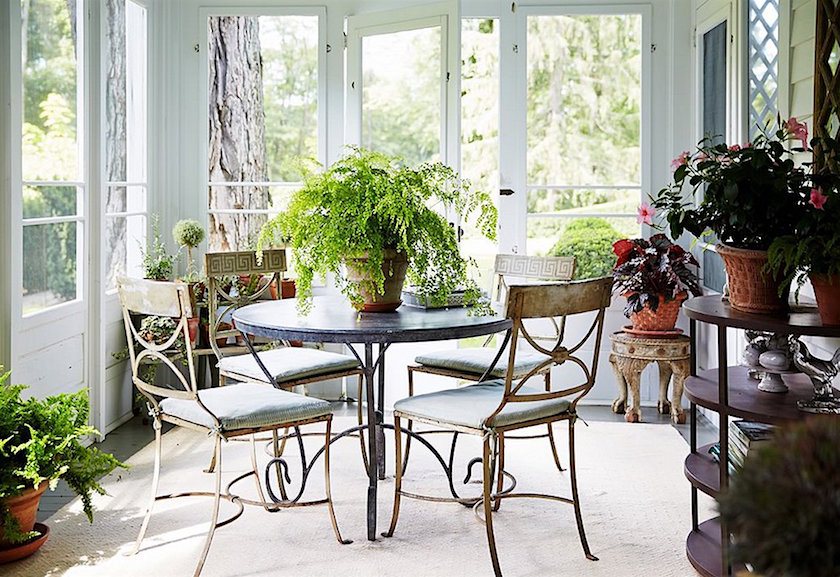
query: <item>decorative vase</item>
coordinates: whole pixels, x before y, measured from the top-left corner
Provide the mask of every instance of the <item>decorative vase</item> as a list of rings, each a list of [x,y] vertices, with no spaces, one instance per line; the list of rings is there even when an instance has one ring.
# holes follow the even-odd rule
[[[777,313],[787,310],[787,290],[780,296],[779,291],[781,279],[765,272],[768,260],[767,251],[735,248],[719,243],[716,247],[717,252],[724,261],[728,281],[730,305],[737,310],[752,313]]]
[[[630,319],[634,330],[641,331],[661,332],[673,330],[676,324],[680,308],[682,303],[687,297],[687,292],[681,292],[674,299],[666,301],[663,295],[659,295],[659,303],[655,312],[647,305],[639,312],[631,314]]]
[[[36,516],[40,500],[48,485],[46,481],[40,484],[37,488],[31,488],[16,496],[4,498],[2,501],[3,505],[8,509],[12,517],[16,519],[21,532],[26,533],[31,532],[35,525]],[[19,544],[12,544],[5,540],[5,533],[0,524],[0,550],[14,549],[18,546],[24,547],[31,542],[29,541]],[[33,549],[29,554],[34,553]]]
[[[361,310],[367,312],[393,312],[402,304],[401,295],[408,266],[407,254],[391,249],[385,249],[382,269],[385,279],[382,293],[374,294],[365,287],[369,280],[368,275],[359,265],[367,260],[366,256],[346,259],[347,279],[352,282],[357,283],[359,292],[363,299]]]
[[[824,325],[840,325],[840,275],[828,275],[811,273],[809,277],[813,287],[821,320]]]

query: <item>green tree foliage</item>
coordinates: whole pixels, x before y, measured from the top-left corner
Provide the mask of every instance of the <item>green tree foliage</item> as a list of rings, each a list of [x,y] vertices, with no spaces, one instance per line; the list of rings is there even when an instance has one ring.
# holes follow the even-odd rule
[[[604,219],[596,218],[583,218],[572,221],[568,226],[549,253],[554,256],[574,256],[576,260],[575,279],[595,278],[610,275],[616,260],[612,248],[614,242],[622,238],[621,234]]]

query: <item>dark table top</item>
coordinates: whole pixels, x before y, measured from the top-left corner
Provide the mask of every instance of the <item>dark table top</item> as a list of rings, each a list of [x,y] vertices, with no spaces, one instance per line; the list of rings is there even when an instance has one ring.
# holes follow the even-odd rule
[[[312,309],[308,316],[300,316],[297,311],[295,299],[264,301],[243,307],[232,313],[236,328],[250,335],[276,339],[348,343],[384,343],[417,342],[465,338],[490,334],[506,330],[511,327],[511,321],[505,317],[499,307],[495,316],[469,315],[469,308],[423,309],[403,305],[397,311],[389,313],[372,313],[358,312],[342,297],[315,296]]]

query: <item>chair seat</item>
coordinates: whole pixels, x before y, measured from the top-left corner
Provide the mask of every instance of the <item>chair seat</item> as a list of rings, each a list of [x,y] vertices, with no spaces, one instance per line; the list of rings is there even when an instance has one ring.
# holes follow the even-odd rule
[[[259,357],[274,378],[276,383],[280,384],[305,378],[359,368],[359,363],[355,358],[345,355],[311,348],[281,347],[258,352]],[[251,354],[245,354],[221,358],[217,365],[221,373],[235,377],[240,377],[244,380],[266,381],[265,375]]]
[[[424,366],[446,369],[481,376],[492,362],[499,349],[483,347],[468,349],[441,350],[419,355],[415,358],[415,362]],[[544,362],[551,360],[549,356],[533,351],[517,351],[514,368],[514,378],[521,378]],[[500,358],[490,376],[499,377],[504,377],[506,373],[508,360],[506,352]]]
[[[217,416],[221,424],[222,430],[229,431],[241,429],[257,428],[317,418],[331,413],[330,402],[273,388],[265,384],[251,383],[241,383],[222,387],[200,390],[198,395],[202,403]],[[163,413],[210,429],[214,426],[212,418],[193,400],[166,398],[159,404]]]
[[[458,388],[404,398],[394,404],[394,412],[400,416],[429,419],[444,424],[449,424],[478,429],[483,428],[485,420],[498,408],[504,393],[504,383],[500,380],[493,380]],[[565,399],[559,398],[550,400],[507,403],[502,412],[495,416],[492,426],[499,427],[514,425],[566,413],[571,403]],[[529,389],[519,393],[534,393],[545,392],[537,389]]]

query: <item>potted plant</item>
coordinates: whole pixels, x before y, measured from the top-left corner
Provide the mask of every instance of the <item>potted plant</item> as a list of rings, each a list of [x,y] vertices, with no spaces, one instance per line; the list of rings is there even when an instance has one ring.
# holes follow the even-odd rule
[[[840,158],[840,144],[834,138],[814,138],[811,143],[813,150],[819,151],[819,162],[804,163],[810,170],[808,177],[797,192],[807,208],[801,215],[794,233],[776,238],[769,248],[769,259],[772,271],[785,276],[784,285],[790,284],[796,277],[798,285],[796,295],[807,277],[811,280],[822,322],[827,325],[840,325],[840,225],[840,174],[837,169]]]
[[[312,294],[312,278],[332,273],[340,290],[356,308],[368,311],[395,310],[400,304],[402,281],[406,276],[421,298],[426,297],[434,303],[443,303],[458,286],[470,287],[465,298],[470,305],[478,301],[479,290],[467,280],[467,260],[461,256],[454,228],[441,213],[445,210],[464,219],[475,215],[477,228],[488,238],[495,238],[497,211],[487,193],[475,191],[450,168],[440,163],[426,163],[416,167],[402,166],[398,158],[357,148],[353,149],[322,173],[306,169],[303,187],[293,194],[287,209],[268,222],[261,231],[258,247],[267,247],[281,238],[289,238],[297,277],[297,297],[304,312]]]
[[[152,237],[150,246],[147,250],[141,246],[142,258],[144,273],[144,278],[152,280],[166,281],[171,279],[174,271],[174,266],[178,256],[170,254],[160,236],[159,227],[159,220],[156,214],[152,219]]]
[[[786,294],[779,292],[781,277],[770,273],[767,264],[767,251],[775,238],[795,233],[796,224],[806,207],[802,198],[793,191],[800,190],[806,171],[794,161],[793,155],[807,148],[807,126],[792,118],[785,122],[778,120],[778,130],[770,136],[761,135],[752,143],[728,146],[708,138],[702,140],[694,153],[684,152],[674,162],[673,183],[659,191],[653,201],[653,210],[664,210],[672,237],[677,239],[685,230],[699,239],[711,232],[718,243],[716,248],[726,266],[731,305],[736,309],[748,312],[775,312],[785,309],[787,302]],[[788,147],[788,140],[800,140],[803,147]],[[691,188],[688,199],[682,193],[686,182]],[[696,203],[693,197],[699,194],[703,197]]]
[[[766,577],[833,577],[840,574],[840,549],[837,545],[837,529],[840,525],[840,501],[837,497],[836,483],[840,473],[840,422],[832,418],[812,418],[807,421],[779,429],[771,441],[748,453],[742,469],[733,478],[729,489],[719,497],[719,507],[722,518],[733,533],[734,543],[731,553],[733,561],[749,563],[757,573]]]
[[[618,258],[612,272],[615,283],[613,288],[628,299],[623,313],[631,320],[635,331],[668,331],[674,329],[681,304],[687,297],[687,293],[700,294],[698,278],[691,266],[699,266],[692,254],[673,242],[664,234],[659,233],[648,239],[624,239],[613,243],[613,251]]]
[[[46,538],[45,526],[38,527],[43,533],[33,531],[38,504],[41,496],[47,488],[54,489],[59,479],[63,479],[81,498],[84,512],[91,522],[93,512],[92,493],[105,494],[98,480],[116,468],[125,466],[113,456],[82,443],[85,439],[100,434],[88,424],[89,403],[86,389],[70,394],[61,394],[42,399],[21,397],[26,386],[7,384],[11,373],[0,374],[0,559],[8,561],[33,553]]]
[[[175,224],[172,232],[174,240],[179,247],[187,248],[187,259],[186,276],[182,279],[188,282],[194,282],[198,280],[198,275],[192,255],[192,251],[205,239],[205,231],[198,221],[190,219],[182,219]]]

